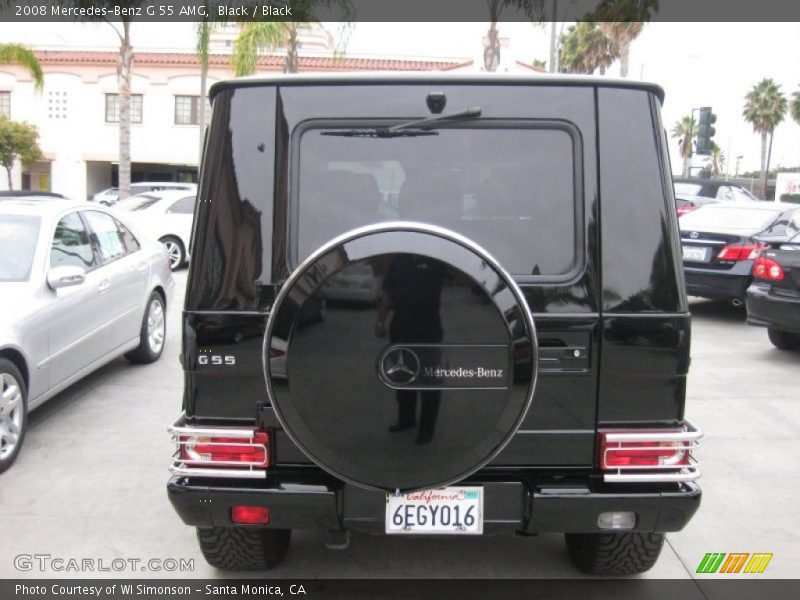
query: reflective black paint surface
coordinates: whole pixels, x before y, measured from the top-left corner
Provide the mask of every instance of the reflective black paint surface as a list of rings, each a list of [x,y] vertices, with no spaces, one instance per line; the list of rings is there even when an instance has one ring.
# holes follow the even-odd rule
[[[445,237],[399,225],[388,230],[370,231],[328,249],[295,274],[277,301],[265,344],[266,366],[273,405],[286,430],[309,457],[336,475],[367,487],[402,490],[432,487],[459,480],[486,462],[505,445],[528,409],[535,373],[535,333],[528,329],[526,316],[504,275],[474,250]],[[376,306],[362,303],[356,287],[350,299],[342,293],[315,319],[307,319],[306,304],[325,294],[325,283],[333,276],[356,265],[378,281],[382,294]],[[364,279],[357,287],[374,283]]]
[[[582,141],[583,270],[569,281],[519,281],[536,321],[542,355],[541,374],[533,406],[518,433],[492,464],[590,465],[595,461],[594,432],[599,422],[669,423],[681,418],[688,356],[689,323],[678,256],[677,230],[664,140],[655,97],[645,91],[588,87],[448,84],[437,86],[447,93],[449,106],[481,106],[485,119],[562,119],[576,126]],[[350,85],[337,87],[291,85],[242,88],[228,87],[217,93],[205,159],[194,236],[199,242],[193,252],[184,325],[185,411],[199,421],[251,420],[270,412],[261,367],[261,346],[268,312],[282,283],[291,274],[292,222],[292,135],[304,120],[424,116],[428,85]],[[313,327],[316,319],[332,310],[357,312],[356,308],[309,301],[304,319]],[[290,440],[278,435],[277,460],[306,461]],[[235,365],[199,364],[198,359],[203,353],[235,357]],[[579,362],[562,359],[563,349],[586,348]]]

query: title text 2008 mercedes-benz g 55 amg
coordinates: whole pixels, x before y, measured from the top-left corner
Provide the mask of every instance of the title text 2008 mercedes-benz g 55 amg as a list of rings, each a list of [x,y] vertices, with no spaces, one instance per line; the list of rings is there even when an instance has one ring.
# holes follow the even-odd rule
[[[204,154],[183,323],[184,412],[170,428],[177,445],[167,493],[184,523],[195,526],[205,559],[221,569],[261,569],[276,566],[287,552],[292,529],[325,528],[329,546],[346,546],[351,530],[403,536],[565,533],[569,556],[578,567],[591,573],[637,573],[656,562],[666,533],[682,529],[699,506],[698,469],[692,454],[701,434],[683,417],[690,333],[666,140],[659,113],[663,91],[654,85],[588,78],[366,75],[362,76],[293,76],[223,82],[212,87],[213,114]]]

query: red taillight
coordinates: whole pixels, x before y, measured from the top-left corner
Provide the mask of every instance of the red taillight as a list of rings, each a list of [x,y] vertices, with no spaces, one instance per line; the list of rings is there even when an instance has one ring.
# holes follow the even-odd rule
[[[270,520],[270,513],[267,507],[241,505],[236,505],[231,508],[231,522],[241,524],[269,524]]]
[[[775,261],[774,260],[764,256],[758,256],[753,267],[753,276],[757,278],[772,281],[781,281],[784,277],[784,272],[780,264]]]
[[[684,441],[678,439],[674,440],[664,439],[669,438],[671,434],[680,435],[684,430],[654,430],[650,431],[642,430],[600,432],[600,464],[602,469],[665,467],[679,467],[689,464],[690,456],[690,449]],[[619,441],[612,441],[616,438],[625,437],[627,433],[638,439]],[[643,435],[654,434],[652,440],[641,439]]]
[[[677,209],[677,216],[680,217],[696,209],[697,207],[693,205],[687,204],[688,205],[678,206]]]
[[[251,436],[245,437],[213,436],[180,436],[181,458],[188,464],[196,465],[211,464],[218,466],[250,466],[266,468],[269,464],[269,437],[266,431],[254,430]]]
[[[747,260],[751,260],[755,259],[760,251],[764,246],[760,244],[756,244],[754,245],[729,245],[724,247],[720,252],[717,257],[718,260],[740,261]]]

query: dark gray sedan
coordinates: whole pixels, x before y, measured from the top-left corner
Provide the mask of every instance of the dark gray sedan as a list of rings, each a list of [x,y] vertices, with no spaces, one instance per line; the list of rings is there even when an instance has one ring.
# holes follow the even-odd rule
[[[18,454],[25,435],[28,413],[68,386],[104,364],[122,355],[132,362],[146,363],[156,361],[163,351],[166,328],[166,307],[175,288],[164,246],[142,236],[128,224],[102,207],[53,198],[5,199],[0,205],[0,473],[8,468]]]

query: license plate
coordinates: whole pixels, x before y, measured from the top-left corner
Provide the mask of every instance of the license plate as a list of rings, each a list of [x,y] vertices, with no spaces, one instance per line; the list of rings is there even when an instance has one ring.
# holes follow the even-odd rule
[[[385,530],[387,534],[445,534],[478,535],[483,534],[483,491],[481,487],[461,487],[457,486],[433,490],[418,491],[400,495],[387,495],[386,504]]]
[[[710,254],[709,249],[710,248],[697,246],[683,246],[682,248],[683,260],[691,262],[708,262]]]

